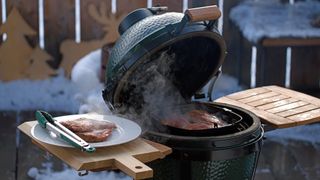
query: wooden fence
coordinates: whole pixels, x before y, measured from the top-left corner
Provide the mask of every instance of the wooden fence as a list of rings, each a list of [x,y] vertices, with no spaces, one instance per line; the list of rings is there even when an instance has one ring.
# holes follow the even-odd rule
[[[100,39],[104,36],[104,31],[102,26],[88,14],[88,5],[93,4],[100,7],[101,0],[30,0],[26,1],[16,0],[2,0],[5,4],[6,14],[8,15],[12,7],[16,7],[31,27],[39,32],[41,29],[39,21],[39,14],[39,5],[43,5],[43,19],[44,49],[55,59],[51,65],[54,69],[58,67],[63,57],[59,49],[63,40],[70,39],[85,41]],[[117,15],[125,14],[137,8],[155,5],[161,5],[168,6],[169,11],[176,11],[181,12],[188,7],[195,7],[216,4],[218,4],[223,12],[223,36],[227,44],[228,52],[223,68],[223,72],[238,78],[240,83],[249,87],[251,83],[251,65],[252,45],[242,37],[242,35],[229,19],[228,15],[231,9],[244,0],[147,0],[103,0],[107,5],[106,10]],[[293,47],[292,50],[291,82],[290,87],[297,89],[306,89],[319,90],[320,70],[320,46],[314,47]],[[263,49],[263,56],[258,50],[257,59],[257,73],[252,76],[256,76],[256,86],[268,85],[273,84],[285,86],[286,47],[258,47]],[[33,46],[41,44],[39,36],[28,37],[29,43]],[[77,37],[76,22],[76,11],[80,12],[80,37]],[[262,72],[268,75],[262,79]],[[2,2],[0,11],[4,10]],[[265,62],[262,66],[261,59]],[[76,2],[80,2],[77,8]],[[2,17],[3,22],[6,17]]]
[[[274,43],[271,45],[253,44],[243,37],[238,28],[231,22],[227,16],[232,8],[233,7],[242,2],[242,0],[237,0],[233,1],[224,1],[224,5],[223,7],[225,16],[223,21],[224,25],[223,32],[224,39],[226,40],[228,52],[223,68],[223,72],[231,75],[237,77],[240,83],[249,86],[255,84],[254,86],[277,85],[294,89],[319,96],[320,88],[319,84],[320,80],[320,38],[314,39],[276,39],[278,43]],[[253,47],[257,49],[256,56],[256,74],[251,74],[252,56]],[[287,80],[286,78],[286,71],[288,55],[291,56],[291,71]],[[281,0],[282,3],[295,3],[291,0]],[[252,80],[252,75],[256,80],[253,84]],[[287,51],[290,46],[291,53]]]

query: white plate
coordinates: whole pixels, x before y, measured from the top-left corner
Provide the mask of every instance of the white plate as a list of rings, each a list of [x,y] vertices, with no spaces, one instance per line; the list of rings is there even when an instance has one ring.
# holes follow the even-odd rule
[[[72,120],[80,118],[88,118],[96,120],[107,121],[115,123],[117,127],[113,131],[110,137],[106,141],[95,143],[89,143],[94,147],[103,147],[117,145],[129,142],[139,137],[141,133],[141,129],[139,125],[132,121],[127,119],[116,116],[109,115],[87,114],[83,114],[79,115],[73,115],[57,117],[55,119],[58,121]],[[54,138],[50,136],[48,131],[40,126],[41,125],[37,124],[31,128],[31,135],[36,139],[44,143],[58,146],[67,147],[74,147],[59,138]]]

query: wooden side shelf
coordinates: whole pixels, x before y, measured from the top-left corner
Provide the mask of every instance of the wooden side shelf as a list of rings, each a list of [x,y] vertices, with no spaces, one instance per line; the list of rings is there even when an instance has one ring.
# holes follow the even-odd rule
[[[248,110],[260,117],[262,122],[270,125],[276,128],[284,128],[307,124],[316,122],[320,121],[320,99],[298,92],[288,89],[276,86],[266,86],[264,87],[256,88],[243,91],[236,93],[217,99],[216,102],[224,103],[234,105]]]

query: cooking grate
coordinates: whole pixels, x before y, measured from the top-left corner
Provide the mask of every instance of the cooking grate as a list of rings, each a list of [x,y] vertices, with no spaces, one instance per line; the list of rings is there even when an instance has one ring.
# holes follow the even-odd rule
[[[199,103],[191,103],[189,104],[180,105],[172,107],[168,107],[160,109],[151,115],[153,127],[160,132],[167,133],[175,135],[188,136],[213,136],[230,134],[242,131],[246,129],[252,125],[252,121],[248,120],[243,120],[242,116],[225,107],[213,106],[207,106],[203,104]],[[184,116],[189,112],[193,111],[195,110],[200,110],[216,117],[225,123],[223,126],[206,129],[196,129],[194,130],[184,129],[167,125],[164,125],[160,122],[165,119],[170,119],[173,113],[175,117],[180,116]]]

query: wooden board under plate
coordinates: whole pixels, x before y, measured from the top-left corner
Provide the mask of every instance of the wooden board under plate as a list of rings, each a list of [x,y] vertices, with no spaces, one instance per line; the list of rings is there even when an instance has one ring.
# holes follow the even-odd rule
[[[152,161],[157,159],[162,158],[171,153],[171,148],[165,146],[154,142],[149,141],[139,138],[133,141],[120,145],[113,146],[107,147],[97,148],[94,153],[86,153],[74,148],[61,147],[47,144],[41,142],[36,140],[31,134],[31,128],[38,122],[34,121],[29,121],[31,122],[26,122],[20,125],[18,128],[32,139],[33,143],[34,143],[44,150],[49,152],[56,156],[64,162],[72,167],[76,170],[83,170],[98,171],[110,169],[119,169],[135,179],[140,179],[149,178],[153,176],[153,170],[144,164],[144,163]]]

